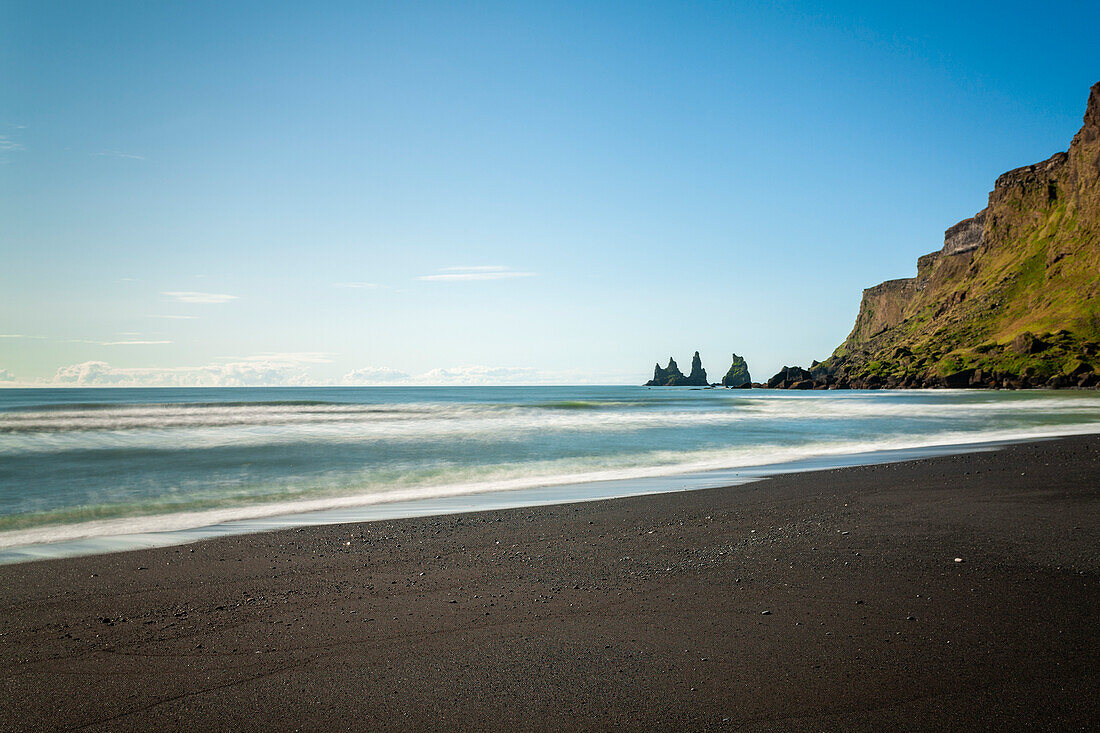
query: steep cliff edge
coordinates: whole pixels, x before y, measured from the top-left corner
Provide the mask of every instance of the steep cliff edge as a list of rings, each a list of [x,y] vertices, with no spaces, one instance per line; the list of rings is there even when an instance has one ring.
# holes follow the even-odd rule
[[[1067,150],[1044,161],[1007,172],[998,178],[984,210],[946,230],[943,249],[918,258],[916,277],[889,281],[864,291],[860,310],[850,335],[828,360],[811,368],[817,387],[934,386],[1093,386],[1100,380],[1100,244],[1100,82],[1092,87],[1082,126]]]

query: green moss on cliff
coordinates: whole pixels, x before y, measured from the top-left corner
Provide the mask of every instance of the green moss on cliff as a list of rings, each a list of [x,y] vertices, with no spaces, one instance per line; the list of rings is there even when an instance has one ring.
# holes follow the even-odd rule
[[[919,383],[973,369],[1007,381],[1025,377],[1033,384],[1063,375],[1076,375],[1096,365],[1100,339],[1100,86],[1092,88],[1084,125],[1066,153],[1059,153],[1045,162],[1008,172],[998,180],[981,220],[981,236],[976,248],[956,248],[922,259],[919,278],[888,282],[867,291],[851,335],[817,371],[842,378],[875,378]],[[1011,344],[1024,333],[1038,334],[1047,347],[1033,353],[1020,353]]]

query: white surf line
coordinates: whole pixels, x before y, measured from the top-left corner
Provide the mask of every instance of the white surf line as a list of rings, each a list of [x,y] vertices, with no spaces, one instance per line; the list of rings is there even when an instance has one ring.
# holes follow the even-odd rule
[[[420,488],[369,496],[370,501],[362,502],[363,496],[292,502],[249,508],[261,512],[254,516],[221,518],[199,524],[174,524],[185,517],[206,518],[236,511],[228,509],[155,517],[139,517],[62,526],[79,528],[96,523],[102,528],[109,523],[145,522],[140,530],[135,527],[119,533],[86,534],[66,539],[0,545],[0,565],[40,559],[70,557],[185,544],[213,537],[260,532],[283,528],[372,521],[581,502],[736,485],[786,473],[914,460],[929,457],[997,449],[1010,444],[1077,435],[1100,433],[1100,423],[1042,432],[1018,431],[976,441],[941,442],[897,447],[875,448],[859,452],[823,452],[778,462],[710,469],[685,473],[666,473],[633,477],[528,486],[512,490],[484,490],[484,484],[471,484],[481,489],[425,496]],[[0,534],[0,540],[15,534],[47,532],[59,527],[44,527]],[[325,503],[321,509],[277,511],[287,506],[311,505]]]

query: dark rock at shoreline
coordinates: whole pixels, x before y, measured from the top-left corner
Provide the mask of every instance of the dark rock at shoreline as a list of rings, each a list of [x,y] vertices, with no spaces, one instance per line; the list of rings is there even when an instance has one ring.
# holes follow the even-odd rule
[[[732,365],[722,380],[722,385],[728,387],[742,388],[751,387],[751,378],[746,361],[735,353],[732,353]]]
[[[1028,368],[1020,375],[997,370],[975,369],[962,369],[943,376],[909,374],[901,377],[894,375],[852,375],[815,369],[811,373],[799,367],[785,367],[764,385],[755,385],[779,389],[809,390],[842,389],[860,389],[864,390],[887,389],[943,388],[954,389],[972,388],[995,389],[1092,389],[1100,387],[1100,375],[1087,362],[1078,362],[1074,367],[1054,376],[1046,377]]]
[[[782,370],[769,379],[766,386],[769,388],[792,389],[812,389],[814,382],[813,375],[808,371],[796,366],[792,367],[784,366]]]

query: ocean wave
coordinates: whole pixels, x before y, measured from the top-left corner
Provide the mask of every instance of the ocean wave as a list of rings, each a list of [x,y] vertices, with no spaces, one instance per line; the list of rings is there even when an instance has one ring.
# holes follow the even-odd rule
[[[654,451],[643,455],[578,461],[574,459],[517,465],[468,467],[438,472],[432,481],[405,478],[406,486],[397,480],[362,486],[342,480],[337,491],[334,486],[291,489],[280,496],[237,495],[193,498],[180,502],[155,501],[112,506],[70,507],[0,523],[0,548],[121,534],[178,530],[225,522],[383,503],[571,484],[636,479],[728,469],[743,469],[768,464],[781,464],[806,458],[1003,441],[1025,440],[1100,432],[1100,420],[1081,424],[1013,429],[945,431],[919,436],[896,434],[873,440],[835,440],[813,441],[798,445],[762,444],[726,449],[690,451]]]
[[[659,402],[578,400],[534,403],[391,403],[387,404],[279,403],[129,405],[109,410],[47,410],[0,414],[0,456],[90,450],[172,450],[235,446],[285,445],[303,442],[337,443],[424,440],[466,440],[555,434],[628,432],[671,429],[761,427],[846,421],[930,421],[939,426],[993,418],[1027,425],[1100,419],[1100,395],[1053,396],[1034,394],[1021,398],[1003,399],[950,395],[954,401],[925,393],[918,399],[869,399],[857,393],[840,396],[775,396],[771,394],[728,401],[700,401],[694,409],[678,409]]]

